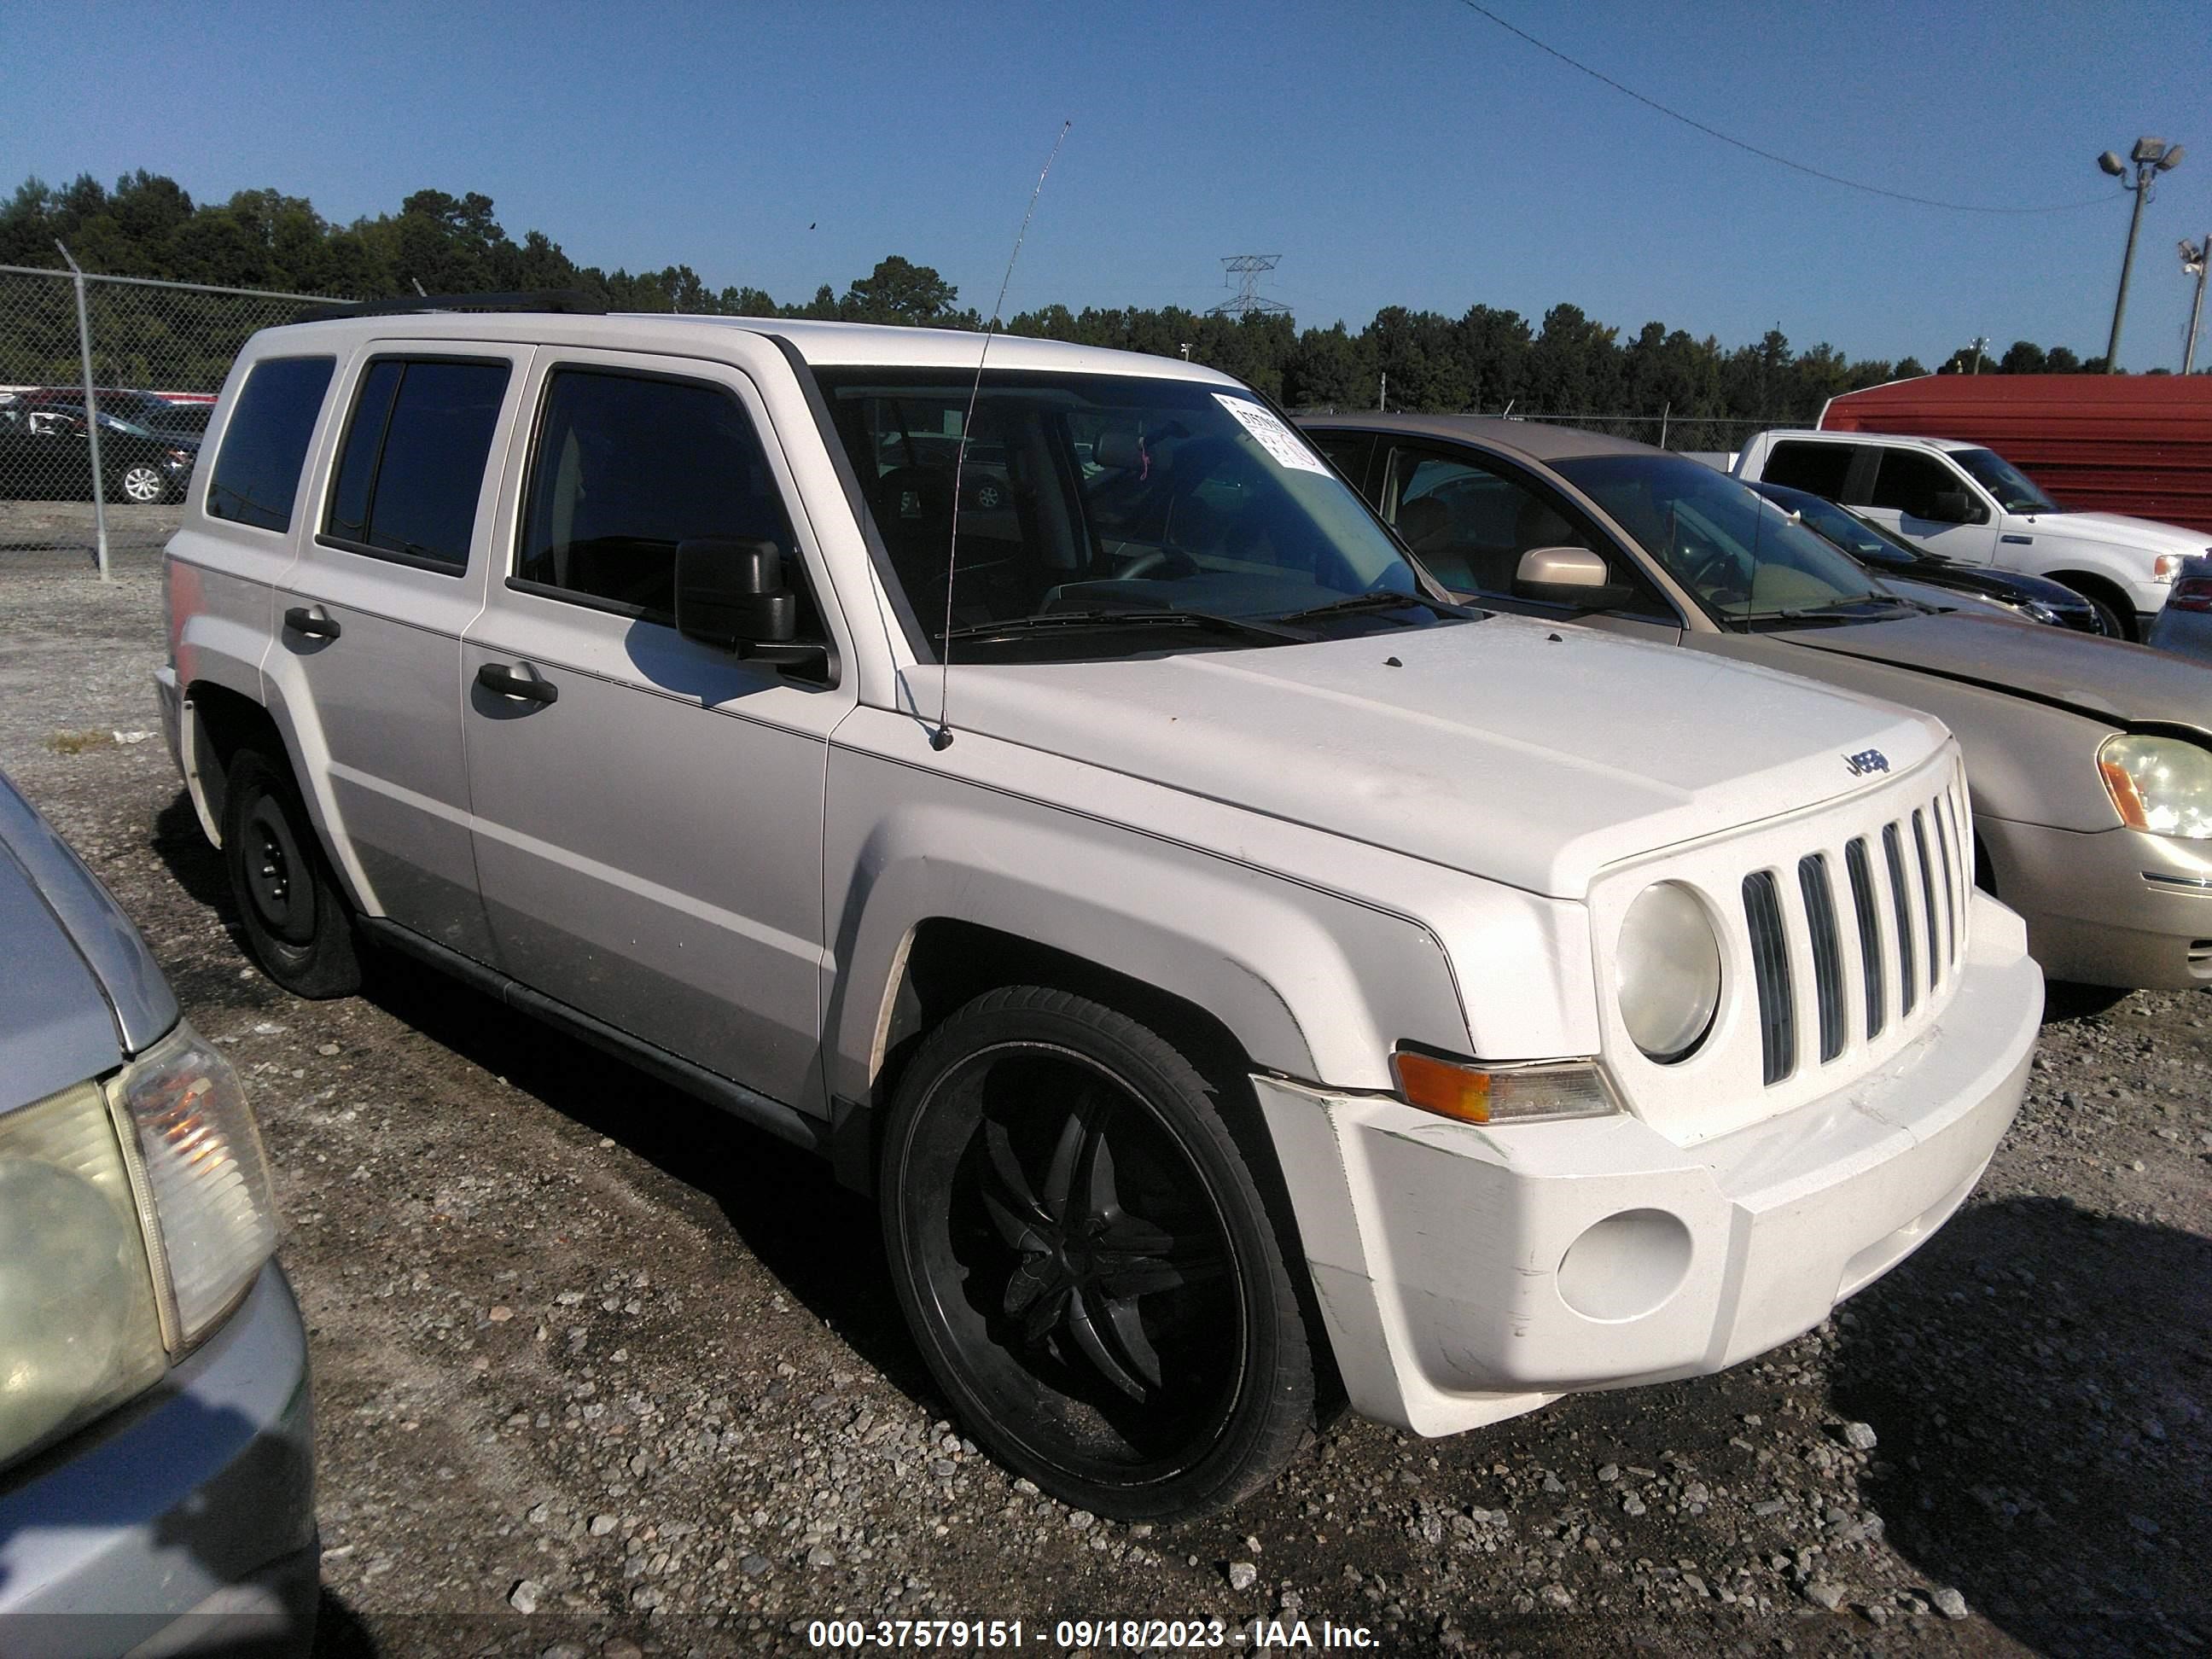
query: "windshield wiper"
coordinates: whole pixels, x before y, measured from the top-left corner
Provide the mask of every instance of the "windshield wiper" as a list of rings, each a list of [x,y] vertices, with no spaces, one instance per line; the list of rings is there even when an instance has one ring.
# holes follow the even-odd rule
[[[1267,620],[1243,618],[1208,612],[1169,608],[1148,609],[1108,608],[1042,613],[955,628],[942,637],[947,641],[1008,636],[1024,633],[1169,625],[1194,627],[1272,643],[1310,642],[1313,635]]]
[[[1846,611],[1873,605],[1892,608],[1913,605],[1915,602],[1900,596],[1869,592],[1860,596],[1838,599],[1810,607],[1793,608],[1760,614],[1752,619],[1799,620],[1835,615]]]
[[[1426,607],[1436,614],[1461,618],[1480,618],[1489,614],[1467,605],[1432,599],[1423,594],[1376,591],[1357,594],[1272,618],[1278,623],[1293,623],[1326,617],[1419,606]]]

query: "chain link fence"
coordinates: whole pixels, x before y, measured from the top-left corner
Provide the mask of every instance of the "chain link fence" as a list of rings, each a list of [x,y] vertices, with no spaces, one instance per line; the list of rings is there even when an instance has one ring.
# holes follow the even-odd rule
[[[0,265],[0,555],[35,551],[80,553],[105,574],[113,551],[159,547],[179,521],[216,395],[236,354],[258,329],[293,321],[330,298]]]

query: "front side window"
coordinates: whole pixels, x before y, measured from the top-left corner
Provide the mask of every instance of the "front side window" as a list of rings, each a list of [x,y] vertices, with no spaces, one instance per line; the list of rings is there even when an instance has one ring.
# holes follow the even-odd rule
[[[823,638],[799,562],[791,523],[752,421],[732,392],[718,385],[565,368],[549,376],[528,488],[526,518],[514,580],[548,595],[587,599],[599,608],[663,624],[674,623],[674,558],[678,542],[698,537],[772,541],[783,556],[786,584],[799,596],[799,637]]]
[[[1801,490],[1833,501],[1841,501],[1856,448],[1848,444],[1793,441],[1776,443],[1760,474],[1765,482]]]
[[[336,362],[332,356],[264,358],[253,366],[233,406],[205,504],[209,516],[276,532],[288,530],[303,462]]]
[[[458,575],[465,568],[493,435],[510,373],[507,362],[386,358],[374,361],[363,375],[340,456],[324,525],[324,538],[347,549]]]
[[[1300,435],[1249,395],[1186,380],[1005,370],[974,375],[945,370],[823,369],[837,434],[867,496],[897,586],[934,644],[951,635],[963,654],[1109,655],[1310,638],[1334,623],[1310,623],[1304,612],[1354,599],[1373,601],[1351,614],[1386,614],[1382,627],[1425,625],[1434,619],[1415,599],[1421,580],[1370,510]]]
[[[1952,452],[1950,459],[1989,491],[2008,513],[2033,514],[2061,510],[2044,491],[1993,451],[1981,448]]]
[[[1824,614],[1844,621],[1895,610],[1902,605],[1832,544],[1744,484],[1695,461],[1673,457],[1600,454],[1559,461],[1555,469],[1595,502],[1717,617],[1743,623],[1797,620]]]
[[[1907,449],[1887,449],[1882,453],[1869,503],[1873,507],[1899,511],[1908,517],[1927,520],[1936,519],[1936,496],[1944,493],[1962,493],[1960,483],[1945,466],[1930,457]]]
[[[1621,560],[1588,519],[1573,506],[1504,467],[1484,465],[1463,450],[1401,444],[1394,451],[1389,489],[1389,514],[1408,546],[1448,588],[1504,597],[1511,594],[1522,556],[1534,549],[1568,546],[1595,552],[1607,559],[1609,581],[1634,590],[1623,611],[1675,620],[1674,612],[1640,570]]]

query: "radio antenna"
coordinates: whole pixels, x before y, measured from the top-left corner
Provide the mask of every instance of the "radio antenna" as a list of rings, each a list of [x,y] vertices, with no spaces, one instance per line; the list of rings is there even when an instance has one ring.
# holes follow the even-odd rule
[[[940,702],[939,721],[930,740],[933,750],[940,750],[949,747],[954,739],[947,716],[954,591],[963,471],[990,343],[999,328],[1001,310],[1043,183],[1072,125],[1072,119],[1065,120],[1036,182],[1014,243],[999,293],[982,340],[955,459],[955,473],[945,604],[944,631],[940,640]]]

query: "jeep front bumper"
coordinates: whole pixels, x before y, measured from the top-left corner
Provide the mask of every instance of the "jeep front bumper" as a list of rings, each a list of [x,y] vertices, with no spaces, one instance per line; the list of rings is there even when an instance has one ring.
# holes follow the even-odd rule
[[[1919,1040],[1873,1071],[1796,1110],[1685,1148],[1630,1115],[1481,1127],[1437,1118],[1387,1097],[1334,1092],[1263,1075],[1253,1079],[1279,1156],[1321,1310],[1352,1405],[1364,1414],[1426,1436],[1450,1434],[1529,1411],[1565,1393],[1655,1382],[1715,1371],[1793,1339],[1916,1249],[1964,1201],[2018,1107],[2040,1017],[2042,979],[2016,917],[1981,900],[1954,1000]]]

